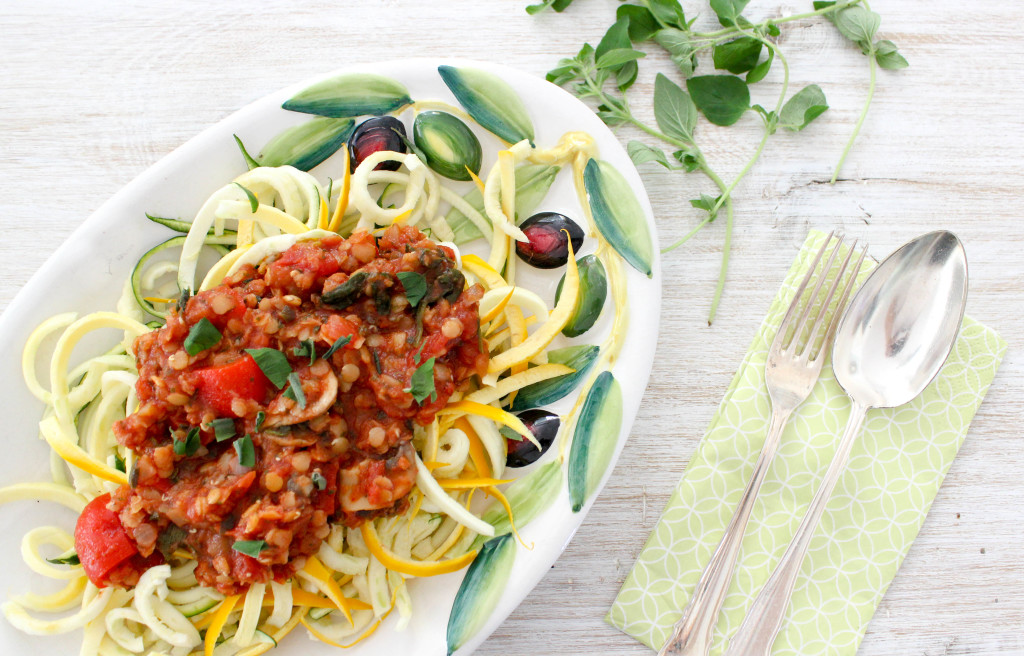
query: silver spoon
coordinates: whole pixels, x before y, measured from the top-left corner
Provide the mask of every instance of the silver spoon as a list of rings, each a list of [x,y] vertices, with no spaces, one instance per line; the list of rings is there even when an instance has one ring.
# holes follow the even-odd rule
[[[967,291],[967,263],[963,246],[953,233],[938,230],[910,241],[885,259],[872,273],[856,293],[838,327],[832,355],[833,370],[840,385],[852,399],[851,414],[836,453],[792,541],[729,644],[724,656],[767,656],[781,626],[810,541],[849,456],[868,409],[894,407],[910,402],[933,380],[950,353],[962,321]]]

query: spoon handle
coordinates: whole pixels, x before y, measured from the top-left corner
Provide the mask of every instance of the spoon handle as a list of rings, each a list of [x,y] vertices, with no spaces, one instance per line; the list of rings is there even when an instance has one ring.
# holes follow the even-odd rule
[[[725,656],[768,656],[771,652],[772,645],[782,625],[801,566],[817,526],[837,482],[846,464],[856,438],[859,433],[868,407],[854,401],[849,420],[834,457],[817,491],[788,548],[749,610],[736,634],[731,638]]]

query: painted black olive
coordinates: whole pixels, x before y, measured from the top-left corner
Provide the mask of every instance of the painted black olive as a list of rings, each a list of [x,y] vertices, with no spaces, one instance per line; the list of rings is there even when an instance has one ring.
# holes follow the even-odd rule
[[[507,438],[508,451],[506,465],[513,468],[526,466],[538,460],[554,441],[560,427],[560,419],[557,414],[541,409],[531,409],[518,414],[518,418],[525,424],[541,445],[542,450],[538,450],[531,442],[519,436],[519,440]]]
[[[541,212],[528,218],[519,226],[528,238],[528,242],[516,241],[516,251],[518,256],[527,263],[537,268],[550,269],[564,266],[568,260],[568,246],[570,237],[574,252],[578,252],[583,245],[584,233],[578,225],[566,216],[552,212]]]
[[[381,151],[408,152],[405,140],[406,133],[404,125],[397,118],[390,116],[381,116],[368,119],[359,125],[351,135],[348,144],[351,168],[353,172],[363,160],[373,153]],[[389,160],[376,165],[375,170],[382,170],[395,171],[401,166],[401,162]]]

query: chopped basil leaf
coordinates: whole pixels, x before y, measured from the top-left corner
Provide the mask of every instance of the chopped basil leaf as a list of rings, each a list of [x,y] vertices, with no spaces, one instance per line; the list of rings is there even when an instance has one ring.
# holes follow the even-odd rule
[[[79,557],[75,551],[71,551],[54,558],[45,559],[49,562],[56,565],[66,565],[77,566],[81,564]]]
[[[183,440],[173,439],[173,450],[176,455],[192,456],[198,449],[201,443],[199,431],[198,427],[191,427]]]
[[[420,404],[429,397],[431,401],[435,401],[437,397],[434,380],[434,368],[435,358],[432,357],[425,362],[416,369],[411,378],[411,386],[403,391],[411,394],[417,403]]]
[[[255,422],[255,431],[260,431],[266,418],[266,415],[264,411],[258,411],[256,415]]]
[[[326,478],[318,471],[314,471],[311,477],[311,480],[318,490],[325,490],[327,483]]]
[[[309,357],[309,364],[312,365],[314,363],[317,356],[316,352],[315,341],[312,337],[301,342],[299,346],[293,348],[293,354],[297,357]]]
[[[240,466],[245,467],[255,467],[255,453],[253,444],[250,436],[246,435],[236,440],[233,444],[234,448],[238,457]]]
[[[257,212],[259,205],[259,201],[255,194],[250,190],[245,187],[239,183],[235,182],[234,184],[244,191],[250,203],[251,213],[255,214]]]
[[[285,397],[290,398],[296,402],[300,408],[305,409],[306,405],[306,398],[302,388],[301,381],[297,373],[293,372],[288,377],[289,388],[284,393]]]
[[[215,434],[215,438],[218,443],[230,439],[236,435],[234,420],[227,418],[219,418],[212,421],[207,424],[207,428],[213,430]]]
[[[268,546],[264,540],[236,540],[232,546],[233,550],[248,556],[255,558]]]
[[[427,286],[426,279],[422,274],[415,272],[402,271],[397,274],[404,288],[406,297],[412,307],[416,307],[427,293]]]
[[[518,442],[523,441],[527,438],[525,436],[521,435],[512,429],[506,426],[502,426],[499,430],[502,436],[510,440]]]
[[[322,358],[326,360],[330,358],[334,353],[345,346],[350,343],[352,339],[352,335],[345,335],[338,338],[327,351],[323,354]]]
[[[115,468],[119,471],[126,472],[126,463],[124,459],[119,454],[114,454]]]
[[[293,371],[285,354],[273,348],[259,348],[257,349],[245,349],[246,353],[252,356],[263,373],[277,389],[282,389],[288,381],[288,375]]]
[[[382,374],[382,366],[380,361],[379,354],[375,351],[371,351],[372,358],[375,366],[375,368],[378,374]]]
[[[222,333],[205,317],[191,327],[189,334],[184,341],[184,348],[189,355],[194,356],[216,345],[222,339]]]

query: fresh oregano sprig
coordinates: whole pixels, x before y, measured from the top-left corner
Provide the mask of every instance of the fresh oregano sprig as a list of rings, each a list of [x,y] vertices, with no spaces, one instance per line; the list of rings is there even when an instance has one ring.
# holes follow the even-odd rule
[[[670,170],[699,171],[715,185],[718,195],[702,193],[689,204],[707,214],[689,233],[666,248],[663,253],[679,247],[725,210],[726,222],[721,269],[707,321],[712,323],[724,288],[730,252],[733,223],[732,191],[762,155],[768,140],[780,128],[799,132],[829,108],[822,88],[812,83],[789,97],[789,63],[775,40],[781,33],[781,24],[822,16],[834,23],[842,35],[859,46],[869,60],[870,80],[867,98],[831,180],[834,184],[862,126],[874,94],[877,67],[896,70],[908,64],[891,41],[876,39],[881,17],[870,9],[866,0],[814,1],[814,11],[752,23],[741,15],[750,0],[708,0],[723,28],[707,32],[696,32],[677,0],[633,0],[617,8],[616,19],[596,48],[585,43],[575,57],[562,59],[546,78],[594,104],[596,114],[612,128],[628,123],[671,147],[669,152],[636,140],[628,142],[627,151],[636,165],[654,162]],[[751,110],[762,119],[763,134],[752,156],[728,184],[710,167],[694,137],[700,112],[710,123],[729,127]],[[656,128],[636,118],[631,110],[628,92],[638,75],[638,61],[646,55],[634,46],[654,43],[668,53],[685,83],[685,90],[665,75],[657,75],[653,100]],[[751,103],[750,86],[762,81],[776,62],[781,66],[783,79],[779,96],[771,109]],[[526,9],[531,15],[549,8],[563,12],[574,0],[545,0]],[[695,75],[699,57],[710,51],[713,67],[729,74]]]

